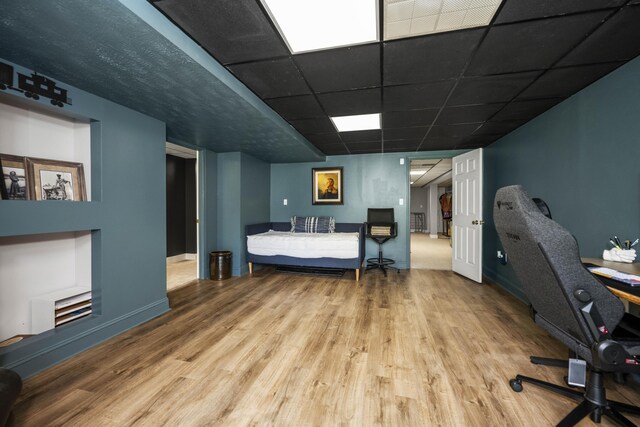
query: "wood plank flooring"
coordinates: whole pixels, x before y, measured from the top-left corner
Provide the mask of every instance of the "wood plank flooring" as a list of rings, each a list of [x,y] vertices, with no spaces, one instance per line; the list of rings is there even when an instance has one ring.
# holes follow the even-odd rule
[[[244,425],[321,426],[537,426],[554,425],[575,406],[573,402],[526,384],[523,393],[512,392],[507,381],[517,373],[561,383],[564,370],[529,364],[529,354],[563,358],[566,349],[529,320],[527,307],[494,285],[478,285],[449,271],[410,270],[384,278],[380,272],[367,273],[358,284],[350,271],[342,279],[291,275],[264,268],[250,277],[235,278],[220,282],[200,281],[169,293],[172,311],[27,380],[16,409],[17,424],[27,426],[159,426]],[[618,385],[608,381],[608,397],[640,405],[640,397],[633,385]],[[593,425],[588,419],[580,425]]]

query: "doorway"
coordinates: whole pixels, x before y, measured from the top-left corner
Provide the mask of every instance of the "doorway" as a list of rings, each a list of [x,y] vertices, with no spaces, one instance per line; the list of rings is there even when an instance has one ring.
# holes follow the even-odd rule
[[[166,142],[166,205],[167,267],[167,291],[187,285],[197,279],[198,265],[198,193],[197,152],[188,148]]]
[[[450,232],[452,177],[452,159],[412,159],[410,165],[410,267],[418,269],[452,270],[452,252],[450,236]]]

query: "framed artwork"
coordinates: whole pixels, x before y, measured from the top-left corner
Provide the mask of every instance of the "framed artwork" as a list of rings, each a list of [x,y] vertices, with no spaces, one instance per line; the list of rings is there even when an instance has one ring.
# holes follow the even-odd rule
[[[86,191],[83,164],[79,163],[53,160],[42,159],[26,158],[26,162],[28,173],[28,177],[32,198],[36,200],[53,200],[86,201]]]
[[[30,191],[26,165],[24,157],[10,155],[4,154],[0,154],[0,170],[1,174],[0,191],[0,198],[4,200],[28,200],[30,197]]]
[[[344,203],[343,192],[343,167],[337,167],[333,168],[312,168],[312,205],[340,205]]]

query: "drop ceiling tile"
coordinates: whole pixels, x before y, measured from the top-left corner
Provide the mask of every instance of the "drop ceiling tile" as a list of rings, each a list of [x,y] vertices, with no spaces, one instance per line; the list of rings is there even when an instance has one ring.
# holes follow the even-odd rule
[[[457,11],[465,10],[470,7],[471,0],[451,0],[445,1],[442,5],[441,12],[443,13]]]
[[[462,25],[465,16],[467,11],[453,11],[455,12],[441,13],[438,20],[436,26],[436,30],[441,31],[451,30],[455,29],[459,29]]]
[[[479,123],[474,123],[470,124],[446,125],[437,126],[433,126],[430,131],[428,137],[435,138],[461,138],[469,136],[477,129],[482,125]]]
[[[434,32],[437,23],[438,17],[436,14],[431,16],[426,16],[418,18],[414,18],[411,22],[410,34],[415,35],[429,33]]]
[[[461,79],[448,102],[446,106],[456,106],[478,104],[508,102],[518,95],[523,89],[533,82],[535,78],[539,76],[542,72],[528,72],[524,73],[519,73],[481,77],[466,77]]]
[[[526,22],[492,27],[479,48],[465,75],[482,75],[534,70],[540,70],[548,68],[579,42],[607,16],[610,12],[595,12],[591,13]]]
[[[271,106],[277,113],[287,120],[291,120],[309,118],[326,117],[326,115],[316,100],[314,96],[310,95],[304,95],[302,96],[298,96],[278,98],[268,99],[264,101]]]
[[[491,119],[493,121],[528,121],[546,111],[563,100],[563,98],[555,98],[551,99],[544,99],[534,100],[516,101],[512,102],[506,106]]]
[[[383,148],[385,152],[405,152],[416,151],[420,145],[421,140],[401,140],[397,141],[385,141]]]
[[[494,122],[490,121],[485,123],[479,128],[474,132],[473,136],[492,135],[498,135],[500,136],[505,135],[525,123],[521,121],[511,122]]]
[[[336,130],[333,124],[329,118],[325,117],[320,118],[304,119],[293,120],[289,120],[290,124],[303,135],[312,134],[331,132],[335,132]]]
[[[382,131],[378,129],[379,130],[350,131],[352,132],[341,132],[340,134],[342,141],[346,143],[363,142],[380,141],[382,136]]]
[[[381,112],[381,89],[366,89],[338,92],[319,94],[318,99],[324,108],[327,114],[332,117],[339,116],[366,114]]]
[[[435,108],[431,109],[427,109],[403,111],[384,112],[382,115],[382,125],[384,129],[421,126],[431,125],[439,110]]]
[[[289,52],[272,25],[255,0],[222,0],[213,2],[200,0],[163,0],[153,3],[168,16],[189,35],[212,54],[221,63],[226,64],[287,55]]]
[[[351,152],[377,151],[380,151],[382,147],[382,141],[370,141],[368,142],[361,142],[347,143],[347,146]]]
[[[270,98],[299,95],[312,93],[311,92],[291,58],[280,59],[263,61],[234,65],[228,67],[238,78],[262,98]]]
[[[473,105],[468,106],[450,107],[444,108],[438,117],[436,124],[439,125],[455,124],[472,123],[484,122],[501,109],[506,103],[497,103],[495,104]]]
[[[561,0],[506,0],[504,5],[496,19],[495,23],[499,24],[516,21],[550,17],[554,16],[599,9],[617,7],[623,5],[626,0]]]
[[[418,139],[422,139],[426,134],[429,127],[407,127],[409,128],[387,129],[384,130],[384,140],[387,141],[397,140]]]
[[[390,85],[419,82],[426,82],[458,77],[461,73],[471,54],[480,40],[484,31],[483,29],[473,29],[392,41],[384,43],[384,85]]]
[[[385,35],[384,39],[387,40],[406,36],[410,34],[411,28],[411,20],[405,20],[403,21],[389,22],[384,25]]]
[[[404,20],[411,19],[413,11],[414,4],[414,0],[406,0],[408,1],[393,2],[395,3],[385,4],[385,19],[389,22],[401,21]]]
[[[458,138],[434,138],[430,137],[425,139],[419,149],[421,151],[447,150],[452,149],[458,144],[462,142],[462,139]]]
[[[496,135],[473,135],[472,137],[464,139],[464,143],[476,144],[483,147],[488,145],[494,142],[500,138],[502,136]]]
[[[381,86],[380,65],[380,44],[376,43],[372,45],[364,45],[338,49],[333,49],[305,54],[296,55],[294,59],[309,84],[315,92],[332,92]]]
[[[439,82],[396,86],[391,86],[383,88],[384,94],[384,111],[401,111],[411,109],[438,108],[443,105],[449,92],[454,84],[453,80]]]
[[[462,26],[467,27],[486,25],[490,22],[498,6],[499,5],[493,5],[491,6],[481,7],[473,9],[468,10],[467,15],[466,13]]]
[[[552,69],[547,71],[522,93],[518,97],[518,99],[567,97],[575,93],[609,73],[623,64],[623,62],[615,62],[611,63]]]
[[[342,144],[340,137],[337,132],[330,132],[332,133],[312,134],[306,136],[308,140],[317,146],[334,145]]]
[[[329,145],[318,147],[325,155],[344,155],[349,154],[349,152],[346,147],[342,144],[337,144],[335,145]]]
[[[413,12],[413,17],[414,19],[418,17],[432,15],[436,15],[440,13],[442,5],[440,1],[428,0],[415,0],[415,4]]]
[[[640,6],[629,6],[622,9],[607,21],[569,54],[559,62],[557,66],[563,66],[615,61],[625,61],[634,58],[640,54]]]

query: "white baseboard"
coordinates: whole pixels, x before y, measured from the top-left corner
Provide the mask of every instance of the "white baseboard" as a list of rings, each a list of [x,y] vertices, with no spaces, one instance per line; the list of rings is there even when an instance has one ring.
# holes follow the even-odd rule
[[[197,254],[191,253],[183,253],[185,254],[181,254],[166,258],[167,262],[167,264],[175,263],[187,260],[194,260],[197,258]]]

